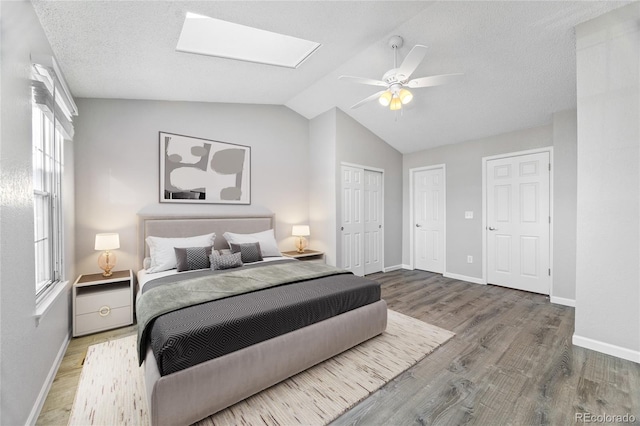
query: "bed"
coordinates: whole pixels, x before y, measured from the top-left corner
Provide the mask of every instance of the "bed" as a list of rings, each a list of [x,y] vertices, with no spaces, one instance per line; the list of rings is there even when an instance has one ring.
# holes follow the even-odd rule
[[[213,326],[206,327],[219,342],[231,343],[226,350],[212,359],[184,364],[180,367],[171,366],[159,353],[158,345],[154,346],[156,340],[144,337],[149,344],[141,346],[150,420],[152,425],[191,424],[246,398],[308,368],[383,332],[386,327],[387,307],[383,299],[371,295],[371,281],[348,274],[328,275],[309,281],[275,287],[210,302],[216,313],[224,311],[228,305],[239,305],[242,297],[255,304],[283,303],[275,292],[286,287],[288,295],[298,292],[302,295],[316,293],[325,288],[335,292],[343,291],[342,280],[346,280],[344,287],[362,287],[358,295],[346,297],[339,305],[355,303],[354,307],[343,307],[330,315],[321,310],[322,319],[303,320],[311,322],[270,338],[257,338],[255,343],[250,340],[238,348],[233,347],[236,339],[229,339],[234,334],[223,329],[211,331]],[[272,214],[225,217],[197,216],[163,216],[138,214],[138,233],[139,283],[151,286],[163,280],[172,280],[171,273],[147,274],[142,271],[143,259],[149,256],[149,249],[145,241],[148,236],[176,238],[215,233],[214,250],[228,249],[228,244],[222,236],[225,232],[248,234],[274,229],[275,219]],[[209,305],[201,305],[170,313],[150,323],[162,329],[163,320],[166,329],[181,328],[170,315],[187,317],[187,309],[205,311]],[[268,262],[271,269],[289,268],[289,263],[309,263],[275,258]],[[290,310],[289,319],[280,322],[288,324],[308,315],[295,313],[294,307],[284,306],[275,311]],[[195,281],[208,271],[194,271],[185,279]],[[266,271],[261,265],[250,265],[257,271]],[[243,333],[243,341],[247,340],[244,336],[256,333]],[[332,293],[324,298],[338,297]],[[137,297],[142,297],[140,288]]]

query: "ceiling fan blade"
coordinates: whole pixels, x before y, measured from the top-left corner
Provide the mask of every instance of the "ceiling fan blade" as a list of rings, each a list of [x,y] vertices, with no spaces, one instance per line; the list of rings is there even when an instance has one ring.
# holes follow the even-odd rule
[[[449,83],[454,81],[460,76],[465,75],[462,73],[456,73],[454,74],[448,74],[432,76],[419,78],[411,80],[405,84],[406,87],[413,88],[419,88],[435,86]]]
[[[370,96],[351,106],[351,109],[355,109],[368,102],[378,99],[386,90],[384,90],[376,93]]]
[[[387,83],[383,81],[379,80],[375,80],[367,78],[351,76],[342,75],[338,79],[349,81],[355,83],[369,85],[387,87]]]
[[[403,81],[408,79],[422,61],[426,55],[427,47],[423,45],[415,45],[411,50],[402,63],[398,68],[396,72],[396,77],[399,81]]]

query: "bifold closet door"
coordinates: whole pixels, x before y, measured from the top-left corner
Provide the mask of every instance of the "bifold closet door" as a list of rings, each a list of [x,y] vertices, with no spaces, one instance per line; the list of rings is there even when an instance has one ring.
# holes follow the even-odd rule
[[[382,232],[383,228],[382,217],[382,173],[349,166],[342,166],[341,171],[342,188],[341,205],[341,238],[342,258],[341,266],[357,275],[362,276],[370,273],[382,271]]]
[[[364,275],[382,271],[382,233],[383,229],[382,218],[382,208],[383,204],[382,195],[382,181],[383,173],[369,170],[364,170],[364,204],[363,208],[364,224]]]

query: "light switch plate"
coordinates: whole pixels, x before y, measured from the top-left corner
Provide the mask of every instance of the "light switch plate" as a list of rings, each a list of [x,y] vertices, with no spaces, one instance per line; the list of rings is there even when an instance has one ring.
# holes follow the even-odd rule
[[[465,211],[465,219],[473,219],[473,211]]]

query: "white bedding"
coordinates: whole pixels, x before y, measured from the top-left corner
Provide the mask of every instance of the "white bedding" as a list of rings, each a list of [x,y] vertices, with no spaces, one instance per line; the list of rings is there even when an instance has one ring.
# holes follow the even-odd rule
[[[146,269],[142,269],[137,272],[138,288],[138,292],[139,294],[146,283],[154,279],[178,274],[187,274],[194,271],[177,272],[177,269],[173,269],[165,271],[153,273],[149,273]],[[261,263],[279,260],[288,259],[292,259],[289,257],[266,257],[262,261],[254,263]]]

